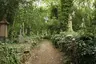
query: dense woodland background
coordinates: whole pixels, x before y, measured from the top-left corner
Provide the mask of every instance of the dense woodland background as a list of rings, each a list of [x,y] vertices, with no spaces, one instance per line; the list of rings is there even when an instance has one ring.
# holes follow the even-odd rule
[[[27,38],[29,37],[29,38],[34,40],[35,37],[36,39],[36,41],[44,38],[52,40],[54,45],[58,48],[62,50],[60,51],[66,52],[66,55],[71,59],[67,61],[66,64],[70,64],[71,62],[74,64],[96,64],[96,0],[0,0],[0,19],[1,21],[4,17],[9,23],[8,30],[9,35],[8,36],[8,43],[18,43],[20,39],[17,38],[22,38],[22,37],[28,40]],[[19,64],[18,63],[18,61],[16,61],[17,63],[14,62],[14,58],[12,61],[13,63],[9,62],[10,63],[7,63],[3,60],[1,64]],[[7,50],[5,45],[3,51],[6,50]],[[5,44],[0,44],[3,45]],[[73,60],[74,59],[76,60]]]
[[[10,38],[14,37],[14,38],[20,33],[20,29],[23,29],[24,27],[24,34],[26,35],[30,33],[28,33],[29,31],[32,36],[32,32],[34,34],[40,33],[41,34],[43,32],[50,32],[51,34],[54,33],[60,33],[62,31],[67,31],[68,29],[68,25],[67,27],[68,23],[69,15],[70,13],[72,17],[72,25],[73,23],[72,28],[73,26],[72,30],[76,32],[80,32],[80,31],[84,30],[84,32],[91,32],[92,34],[95,33],[95,28],[94,28],[96,23],[95,22],[95,1],[93,0],[66,0],[68,1],[64,0],[56,0],[58,1],[52,0],[53,1],[49,0],[45,0],[47,1],[43,0],[42,1],[36,0],[37,1],[31,0],[18,0],[20,1],[16,0],[13,1],[9,0],[1,0],[0,3],[0,19],[2,20],[3,17],[6,17],[7,21],[10,23],[9,28],[9,36]],[[47,20],[47,24],[46,22]]]

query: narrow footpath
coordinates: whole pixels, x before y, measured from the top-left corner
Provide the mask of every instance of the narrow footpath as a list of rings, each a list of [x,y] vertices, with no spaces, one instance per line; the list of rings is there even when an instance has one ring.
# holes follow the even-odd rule
[[[54,48],[54,47],[51,42],[46,40],[47,41],[42,41],[40,45],[39,45],[31,51],[31,56],[30,59],[24,64],[63,64],[63,53],[58,50],[59,49]]]

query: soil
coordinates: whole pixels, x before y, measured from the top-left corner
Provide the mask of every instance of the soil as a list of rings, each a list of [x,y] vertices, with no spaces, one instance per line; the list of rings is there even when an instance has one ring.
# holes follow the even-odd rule
[[[30,52],[31,56],[27,62],[24,64],[63,64],[63,53],[59,51],[59,50],[54,47],[50,41],[44,40],[46,41],[42,41],[40,45],[39,45]]]

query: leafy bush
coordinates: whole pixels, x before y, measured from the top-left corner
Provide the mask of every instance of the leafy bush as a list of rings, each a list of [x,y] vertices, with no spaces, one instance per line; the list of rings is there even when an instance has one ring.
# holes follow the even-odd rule
[[[65,36],[65,34],[60,34],[56,35],[52,37],[53,43],[56,47],[60,48],[61,50],[62,51],[66,53],[66,56],[67,54],[70,59],[67,63],[69,62],[75,64],[96,64],[96,38],[93,36],[86,35],[84,36],[85,35],[78,37],[74,37],[70,35],[69,36]]]
[[[19,58],[18,60],[15,49],[9,48],[5,45],[7,44],[0,44],[0,64],[20,64],[19,62]]]
[[[77,40],[78,49],[77,49],[79,56],[79,64],[96,64],[96,38],[94,36],[84,35],[86,36],[82,36],[79,38]]]
[[[32,48],[34,48],[37,44],[39,44],[39,39],[41,38],[39,36],[34,36],[34,37],[26,37],[26,39],[24,39],[25,42],[22,43],[15,43],[13,41],[6,41],[4,44],[3,42],[0,42],[0,64],[21,64],[22,55],[24,55],[24,51],[30,51]],[[25,43],[26,42],[26,43]]]

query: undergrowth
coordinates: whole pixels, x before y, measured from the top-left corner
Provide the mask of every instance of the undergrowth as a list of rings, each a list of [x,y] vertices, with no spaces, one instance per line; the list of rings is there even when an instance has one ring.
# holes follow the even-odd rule
[[[17,57],[16,50],[11,48],[9,48],[6,46],[7,45],[3,43],[2,45],[0,42],[0,64],[20,64],[19,59]]]
[[[26,39],[28,40],[23,41],[25,42],[19,43],[15,42],[15,44],[12,40],[12,42],[10,41],[3,43],[5,42],[0,42],[0,64],[21,64],[21,62],[22,56],[23,56],[25,51],[29,51],[30,54],[31,49],[33,49],[38,43],[39,39],[40,38],[36,39],[38,37],[34,38],[30,38],[32,37],[28,38]]]
[[[55,35],[52,37],[53,45],[54,43],[55,47],[59,48],[62,52],[66,53],[66,55],[67,55],[69,59],[65,64],[72,64],[70,63],[75,64],[96,64],[96,38],[94,36],[88,35],[74,36],[71,35],[67,36],[65,35],[67,34],[62,33],[61,34]]]

